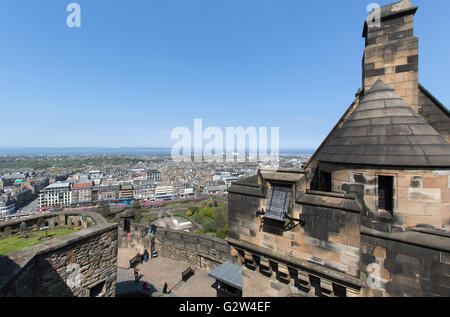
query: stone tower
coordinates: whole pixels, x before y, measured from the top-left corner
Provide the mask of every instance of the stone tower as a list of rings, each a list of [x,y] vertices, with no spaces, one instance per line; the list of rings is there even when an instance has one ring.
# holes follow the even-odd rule
[[[413,6],[408,0],[397,2],[374,10],[364,24],[363,36],[365,39],[365,47],[363,59],[362,83],[363,91],[366,92],[373,86],[378,79],[382,79],[385,84],[394,84],[395,92],[409,105],[418,113],[419,103],[418,78],[418,38],[414,36],[414,17],[417,7]]]

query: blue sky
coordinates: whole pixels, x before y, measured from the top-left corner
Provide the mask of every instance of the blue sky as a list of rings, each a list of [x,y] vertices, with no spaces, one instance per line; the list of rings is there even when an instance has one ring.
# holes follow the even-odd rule
[[[375,1],[356,0],[334,1],[292,0],[143,0],[121,1],[91,0],[1,0],[0,6],[0,109],[2,114],[0,128],[0,146],[87,147],[170,147],[176,142],[170,139],[170,133],[175,127],[184,126],[193,129],[194,118],[203,118],[203,126],[232,127],[280,127],[280,149],[313,149],[318,146],[353,100],[357,90],[361,85],[361,60],[365,43],[361,35],[367,5]],[[419,81],[447,107],[450,103],[448,76],[450,72],[448,33],[450,29],[450,0],[411,0],[419,8],[415,18],[415,33],[419,38]],[[67,28],[66,23],[66,5],[75,1],[81,6],[81,28]],[[393,1],[377,1],[382,6]]]

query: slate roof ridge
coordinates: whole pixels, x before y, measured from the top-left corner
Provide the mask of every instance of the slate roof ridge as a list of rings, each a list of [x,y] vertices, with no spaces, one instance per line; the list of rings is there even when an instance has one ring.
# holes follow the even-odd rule
[[[435,104],[443,113],[447,115],[447,117],[450,117],[450,112],[448,108],[444,105],[430,92],[421,84],[419,82],[419,90]]]

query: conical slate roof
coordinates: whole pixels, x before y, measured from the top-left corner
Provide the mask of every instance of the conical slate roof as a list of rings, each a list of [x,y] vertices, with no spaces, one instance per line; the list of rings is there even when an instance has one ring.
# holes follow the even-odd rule
[[[397,166],[450,167],[450,144],[420,116],[400,97],[396,94],[393,87],[384,83],[380,78],[371,89],[367,92],[349,118],[334,134],[330,135],[316,156],[317,160],[326,162],[377,165]]]

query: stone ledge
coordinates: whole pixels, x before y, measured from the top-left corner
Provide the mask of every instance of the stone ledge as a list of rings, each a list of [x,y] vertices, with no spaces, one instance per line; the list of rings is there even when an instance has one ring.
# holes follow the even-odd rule
[[[401,242],[426,248],[430,249],[434,249],[440,251],[450,252],[450,237],[429,232],[425,233],[417,230],[413,231],[399,232],[392,233],[388,232],[383,232],[363,226],[361,226],[360,231],[361,235],[372,236],[376,238],[391,240]]]
[[[236,184],[232,184],[228,189],[228,193],[248,196],[252,196],[260,198],[266,198],[266,197],[261,189],[262,188],[258,185],[257,187],[240,185]]]
[[[307,191],[304,195],[300,196],[296,201],[297,204],[314,206],[328,208],[357,213],[360,213],[363,209],[361,205],[357,199],[353,196],[346,194],[334,193],[330,193],[311,191]]]
[[[228,237],[226,239],[230,245],[247,250],[261,257],[275,259],[285,263],[288,266],[294,266],[294,268],[298,267],[302,269],[315,272],[314,276],[322,276],[343,285],[343,283],[347,284],[346,286],[358,289],[366,286],[365,282],[360,279],[319,265],[295,258],[291,256],[283,255],[278,253],[244,241],[239,241]]]

